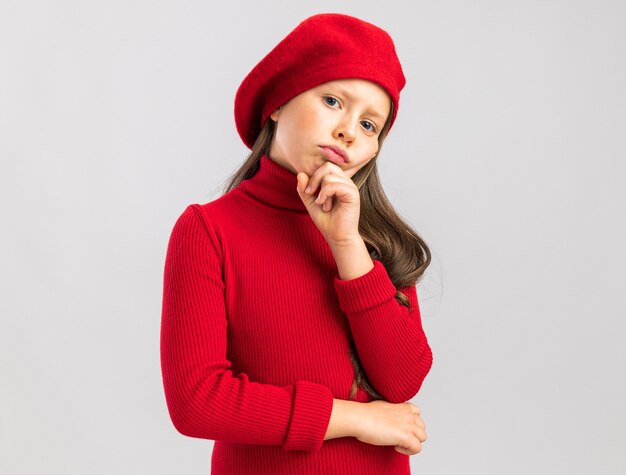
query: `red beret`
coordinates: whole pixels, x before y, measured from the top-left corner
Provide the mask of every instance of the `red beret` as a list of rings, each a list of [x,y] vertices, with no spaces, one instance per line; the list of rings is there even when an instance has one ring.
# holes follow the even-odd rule
[[[272,112],[302,92],[329,81],[341,79],[358,78],[372,81],[383,87],[388,93],[394,105],[394,113],[391,119],[391,125],[395,120],[399,104],[399,95],[406,82],[392,39],[387,32],[372,24],[347,15],[326,13],[312,16],[304,20],[268,53],[245,78],[237,91],[235,101],[235,121],[238,132],[247,147],[251,149],[263,125]]]

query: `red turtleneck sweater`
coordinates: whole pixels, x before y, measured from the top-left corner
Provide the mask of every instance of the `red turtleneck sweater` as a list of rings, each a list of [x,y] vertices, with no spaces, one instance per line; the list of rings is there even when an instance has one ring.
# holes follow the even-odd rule
[[[415,286],[400,289],[412,301],[412,313],[394,298],[396,290],[381,261],[374,260],[374,269],[353,280],[340,280],[330,248],[314,224],[298,194],[295,174],[263,155],[257,174],[226,194],[209,203],[189,205],[175,223],[170,238],[165,263],[161,334],[161,364],[166,400],[173,424],[180,433],[192,437],[215,440],[211,464],[213,474],[316,474],[410,474],[409,457],[394,450],[393,446],[373,446],[351,436],[323,441],[331,414],[333,398],[347,399],[355,373],[348,355],[352,338],[369,382],[389,402],[404,402],[415,396],[432,365],[432,354],[422,327]],[[368,402],[372,398],[359,388],[355,401]]]

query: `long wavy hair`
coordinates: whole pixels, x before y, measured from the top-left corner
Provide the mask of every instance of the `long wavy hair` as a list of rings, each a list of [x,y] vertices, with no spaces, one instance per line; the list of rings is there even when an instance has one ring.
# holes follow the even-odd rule
[[[427,245],[414,229],[397,214],[387,197],[381,185],[377,169],[377,159],[390,127],[390,119],[394,113],[392,108],[386,122],[378,137],[379,148],[375,157],[353,175],[352,179],[359,190],[361,205],[360,211],[359,232],[372,259],[377,259],[383,263],[391,280],[398,290],[395,297],[398,302],[410,309],[409,298],[398,289],[416,284],[421,278],[431,261],[431,253]],[[227,179],[221,189],[224,194],[237,187],[241,182],[254,176],[260,167],[260,158],[265,154],[269,155],[275,129],[275,122],[270,118],[265,123],[246,161],[232,174]],[[370,385],[360,363],[353,339],[351,341],[349,357],[354,368],[355,375],[349,395],[351,401],[355,396],[359,386],[375,400],[383,398]]]

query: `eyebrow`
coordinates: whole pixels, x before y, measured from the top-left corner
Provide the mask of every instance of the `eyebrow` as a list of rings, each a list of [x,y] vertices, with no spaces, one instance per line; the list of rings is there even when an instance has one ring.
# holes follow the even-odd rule
[[[347,90],[340,86],[336,84],[332,86],[336,88],[340,91],[340,93],[346,96],[349,100],[354,101],[354,96],[351,95]],[[370,107],[369,110],[373,115],[383,121],[385,120],[385,117],[381,112],[374,108]]]

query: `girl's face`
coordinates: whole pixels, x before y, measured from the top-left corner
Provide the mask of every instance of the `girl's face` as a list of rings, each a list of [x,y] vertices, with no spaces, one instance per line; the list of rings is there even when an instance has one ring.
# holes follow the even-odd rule
[[[270,117],[276,122],[275,130],[270,149],[270,158],[295,173],[302,171],[310,175],[326,161],[335,162],[349,178],[375,157],[379,147],[378,138],[390,111],[391,101],[385,90],[377,84],[363,79],[343,79],[328,82],[308,90],[295,97],[272,113]],[[338,156],[331,151],[332,147],[345,154],[344,161],[338,160]]]

